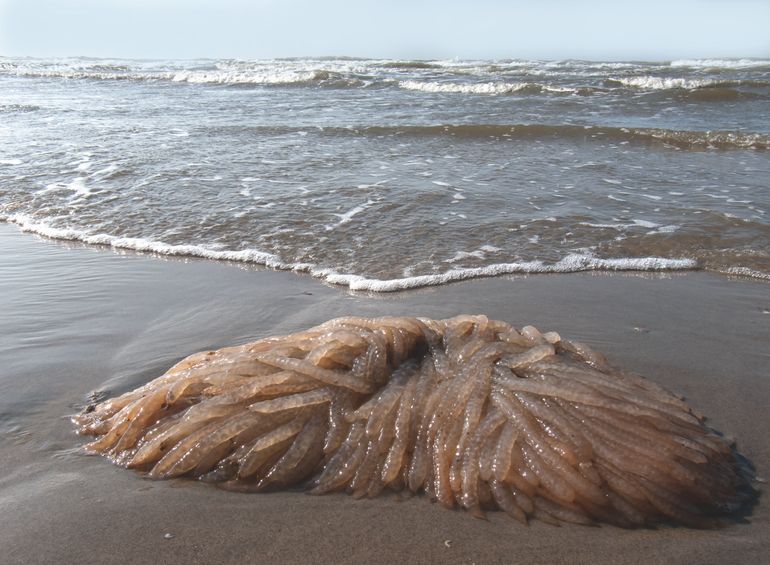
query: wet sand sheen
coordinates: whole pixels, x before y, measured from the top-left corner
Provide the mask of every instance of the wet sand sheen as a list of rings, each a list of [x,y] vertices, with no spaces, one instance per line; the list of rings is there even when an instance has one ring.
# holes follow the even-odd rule
[[[610,354],[610,360],[683,395],[710,418],[709,424],[738,440],[738,447],[765,476],[770,457],[762,432],[769,424],[764,407],[770,399],[766,375],[770,293],[766,285],[696,273],[664,279],[584,275],[482,280],[384,297],[352,295],[291,274],[244,270],[203,262],[181,262],[71,248],[25,236],[9,228],[0,230],[3,316],[0,320],[4,369],[0,374],[2,421],[0,505],[7,524],[0,534],[9,562],[119,558],[128,563],[163,557],[185,560],[300,562],[310,554],[320,559],[348,562],[421,558],[424,562],[613,562],[621,548],[627,562],[760,562],[768,550],[770,523],[762,501],[754,510],[749,523],[709,532],[668,528],[655,531],[629,531],[612,528],[552,527],[536,523],[527,528],[515,526],[501,513],[490,513],[486,522],[415,499],[400,501],[392,497],[356,502],[344,496],[310,497],[294,492],[249,495],[222,492],[187,482],[146,482],[97,458],[85,458],[68,451],[80,444],[62,420],[83,405],[88,391],[108,390],[112,396],[135,388],[191,352],[296,331],[342,314],[370,316],[407,314],[446,317],[465,311],[481,312],[522,325],[529,322],[581,339]]]

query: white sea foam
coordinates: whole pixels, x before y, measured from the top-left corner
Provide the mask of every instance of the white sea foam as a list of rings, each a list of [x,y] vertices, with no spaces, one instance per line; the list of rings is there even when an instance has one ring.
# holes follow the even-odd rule
[[[194,84],[238,84],[271,85],[306,83],[317,80],[319,74],[313,71],[275,70],[276,71],[266,70],[261,72],[256,70],[237,72],[239,71],[209,71],[183,70],[167,76],[174,82],[182,82]]]
[[[744,267],[737,266],[724,269],[722,272],[729,275],[750,277],[753,278],[770,281],[770,274],[761,272],[750,268]]]
[[[613,224],[605,223],[582,222],[578,222],[578,225],[601,229],[612,229],[621,230],[629,226],[629,224],[617,223],[611,223]]]
[[[82,177],[77,177],[64,187],[74,192],[76,197],[85,197],[91,195],[91,189],[85,185],[85,179]]]
[[[648,232],[648,234],[666,233],[672,233],[680,229],[681,227],[680,225],[667,225],[661,226],[657,228],[652,231]]]
[[[0,220],[17,224],[22,231],[35,233],[49,238],[76,241],[94,245],[103,245],[118,249],[128,249],[143,252],[149,252],[162,255],[198,257],[219,260],[255,263],[278,269],[292,269],[292,265],[284,264],[276,255],[254,249],[248,249],[235,251],[225,250],[214,250],[202,245],[177,245],[140,238],[129,238],[100,233],[95,234],[82,230],[70,228],[57,228],[36,220],[23,214],[0,215]]]
[[[628,223],[619,222],[613,223],[577,222],[580,225],[600,229],[612,229],[622,231],[631,228],[644,228],[648,230],[647,234],[668,233],[672,233],[678,230],[681,226],[672,224],[660,226],[662,225],[649,221],[636,219]]]
[[[366,203],[355,207],[352,209],[342,214],[334,214],[340,218],[339,224],[344,224],[350,222],[353,217],[354,216],[363,211],[373,204],[375,203],[369,199]]]
[[[460,251],[456,253],[454,257],[446,260],[443,262],[450,263],[454,263],[469,258],[475,258],[482,259],[485,257],[485,253],[481,250],[475,250],[477,251],[468,252]]]
[[[626,86],[650,90],[689,89],[693,89],[718,85],[718,81],[702,79],[688,79],[677,77],[637,76],[639,77],[618,78],[612,80]]]
[[[324,271],[323,278],[329,283],[347,286],[352,290],[376,292],[392,292],[420,287],[440,285],[462,280],[511,274],[568,273],[597,270],[608,271],[651,271],[688,270],[697,267],[697,262],[691,259],[669,259],[656,257],[634,258],[601,259],[589,255],[571,254],[556,263],[550,265],[540,261],[495,264],[476,268],[459,268],[438,274],[416,276],[385,280],[367,278],[359,275],[340,274]]]
[[[389,292],[445,284],[456,281],[510,274],[567,273],[586,271],[659,271],[695,269],[698,262],[689,258],[675,259],[656,257],[603,259],[587,254],[570,254],[555,263],[546,263],[538,260],[495,264],[473,268],[455,268],[443,273],[390,279],[378,279],[352,274],[339,273],[327,268],[322,268],[306,263],[286,263],[274,254],[255,249],[231,250],[220,250],[202,245],[177,245],[140,238],[128,238],[105,234],[94,234],[81,230],[69,228],[57,228],[22,214],[0,215],[0,220],[17,224],[22,231],[37,233],[46,237],[107,246],[116,249],[126,249],[163,255],[200,257],[208,259],[258,264],[274,269],[309,273],[313,276],[331,284],[346,286],[353,290],[376,292]]]
[[[684,59],[671,61],[670,66],[675,67],[717,68],[742,68],[770,66],[770,60],[764,59],[751,59],[743,58],[741,59]]]
[[[485,259],[487,254],[499,252],[502,249],[491,245],[482,245],[479,249],[469,252],[463,251],[459,251],[451,258],[443,261],[446,263],[454,263],[469,258]]]
[[[363,204],[356,206],[348,211],[341,214],[334,213],[334,215],[341,219],[337,223],[333,225],[327,225],[325,230],[329,231],[341,225],[349,223],[355,215],[357,215],[376,203],[376,202],[370,199]]]
[[[110,175],[115,172],[119,170],[119,167],[115,164],[111,164],[90,174],[91,177],[102,177]]]
[[[239,84],[272,85],[318,82],[341,79],[347,81],[350,86],[363,86],[365,82],[355,77],[355,73],[364,71],[366,67],[353,65],[342,61],[324,61],[310,60],[289,62],[271,61],[221,61],[213,65],[207,61],[122,61],[119,65],[103,60],[96,64],[85,63],[78,59],[55,59],[47,61],[37,60],[17,60],[4,65],[0,63],[0,73],[33,78],[55,78],[109,80],[167,81],[197,84]]]
[[[537,90],[545,92],[570,93],[575,92],[575,89],[552,86],[526,82],[490,82],[469,84],[448,82],[406,80],[399,82],[399,87],[408,90],[432,93],[451,93],[493,95],[509,94],[526,90]]]

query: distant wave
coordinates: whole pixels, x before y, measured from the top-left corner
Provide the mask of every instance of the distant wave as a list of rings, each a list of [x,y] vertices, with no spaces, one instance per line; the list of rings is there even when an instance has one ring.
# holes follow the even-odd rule
[[[334,85],[353,87],[361,86],[365,84],[363,80],[340,73],[326,70],[294,71],[209,71],[185,70],[174,73],[169,77],[171,81],[195,84],[255,85],[301,85],[305,84]]]
[[[32,69],[18,68],[20,69],[8,70],[3,69],[3,74],[29,78],[54,78],[77,79],[108,80],[145,80],[149,81],[166,80],[170,80],[173,75],[166,73],[147,74],[143,75],[136,73],[127,73],[105,72],[86,70],[56,69]]]
[[[744,58],[740,59],[684,59],[671,61],[670,66],[675,67],[712,68],[736,69],[756,67],[770,67],[770,60],[766,59],[755,59]]]
[[[673,61],[669,64],[655,63],[569,61],[547,61],[379,60],[344,58],[317,58],[313,59],[157,61],[82,59],[37,59],[0,57],[0,75],[36,78],[55,78],[88,80],[167,81],[182,83],[244,86],[299,85],[344,88],[358,88],[372,86],[393,86],[421,92],[499,95],[512,94],[590,94],[618,87],[655,91],[746,86],[763,86],[761,82],[719,81],[720,75],[732,80],[736,69],[747,75],[770,69],[770,60],[740,59],[710,59]],[[529,80],[535,76],[556,77],[556,84],[543,84]],[[669,72],[681,68],[674,77],[655,76],[662,71]],[[709,78],[703,78],[704,70],[710,74]]]
[[[719,86],[730,86],[738,84],[737,81],[728,82],[705,79],[690,79],[678,77],[658,77],[657,76],[642,76],[615,78],[609,78],[605,80],[605,83],[612,86],[624,86],[650,90],[690,89]]]
[[[542,93],[547,92],[572,94],[580,92],[580,89],[563,87],[527,82],[513,82],[458,83],[450,82],[422,81],[409,80],[399,82],[399,87],[405,89],[433,93],[451,93],[497,95],[517,93]]]
[[[238,71],[224,70],[186,70],[155,72],[107,72],[93,69],[83,70],[59,69],[18,69],[9,74],[30,78],[54,78],[113,81],[121,80],[157,82],[156,81],[196,84],[243,85],[289,85],[318,84],[322,86],[356,87],[365,85],[366,81],[341,73],[325,70],[311,70],[307,71],[293,70]]]
[[[327,128],[321,131],[332,134],[397,135],[432,136],[449,135],[461,138],[480,138],[497,137],[514,139],[549,138],[593,141],[600,140],[626,141],[630,142],[667,144],[683,149],[717,148],[722,149],[770,149],[770,135],[765,134],[721,131],[688,131],[653,128],[635,128],[568,125],[526,124],[509,125],[485,124],[461,124],[463,125],[401,126],[375,126],[359,128]]]
[[[493,81],[476,83],[470,82],[403,80],[397,84],[402,89],[429,93],[453,93],[471,95],[549,94],[571,94],[588,95],[611,91],[618,88],[631,88],[637,90],[656,92],[670,91],[679,96],[684,93],[697,100],[708,101],[731,100],[742,98],[770,99],[770,93],[755,92],[748,89],[760,89],[767,90],[770,86],[770,81],[758,80],[731,80],[693,79],[674,77],[636,76],[638,77],[606,78],[601,81],[599,86],[577,86],[573,87],[532,82],[511,82]]]
[[[23,113],[36,111],[41,109],[41,107],[36,105],[16,104],[0,104],[0,113]]]
[[[176,245],[140,238],[128,238],[105,234],[91,234],[82,230],[54,227],[21,214],[0,215],[0,221],[17,224],[22,231],[34,233],[54,239],[74,241],[117,249],[125,249],[162,255],[197,257],[215,260],[251,263],[278,270],[287,270],[309,274],[330,284],[346,286],[352,290],[375,292],[390,292],[423,287],[440,285],[468,279],[512,274],[571,273],[587,271],[654,271],[691,270],[697,268],[697,261],[688,258],[674,259],[658,257],[599,258],[588,254],[569,254],[555,263],[547,263],[539,260],[495,264],[473,268],[454,268],[443,273],[390,279],[377,279],[355,274],[339,273],[331,269],[304,263],[286,263],[274,254],[254,249],[234,250],[214,250],[202,245]]]
[[[265,86],[313,85],[343,88],[360,88],[376,83],[382,86],[396,85],[402,89],[432,93],[451,93],[496,95],[518,93],[527,94],[550,93],[570,94],[575,93],[587,94],[594,89],[586,88],[579,89],[526,82],[489,82],[481,83],[408,80],[398,81],[386,76],[375,77],[363,74],[325,69],[283,68],[239,68],[183,69],[145,72],[138,70],[129,70],[118,72],[108,67],[97,66],[85,68],[35,68],[21,67],[0,69],[5,74],[29,78],[59,78],[77,80],[166,82],[200,84],[246,86],[244,85]],[[416,64],[384,63],[382,68],[412,70],[425,68]]]
[[[415,61],[387,61],[380,64],[383,68],[402,69],[433,69],[442,67],[439,63],[417,60]]]
[[[692,79],[673,77],[636,76],[638,77],[610,78],[604,80],[604,85],[610,88],[626,87],[641,91],[671,95],[681,98],[698,102],[714,102],[740,100],[770,100],[770,81],[764,80],[727,80],[705,79]]]
[[[499,138],[508,139],[560,139],[591,142],[605,141],[668,145],[683,149],[701,150],[706,149],[746,149],[765,150],[770,148],[770,134],[726,131],[700,131],[672,130],[657,128],[635,128],[600,126],[533,124],[457,124],[411,125],[328,127],[258,126],[207,126],[202,128],[201,132],[211,132],[224,130],[249,132],[267,135],[368,136],[405,136],[424,137],[447,136],[469,139]]]

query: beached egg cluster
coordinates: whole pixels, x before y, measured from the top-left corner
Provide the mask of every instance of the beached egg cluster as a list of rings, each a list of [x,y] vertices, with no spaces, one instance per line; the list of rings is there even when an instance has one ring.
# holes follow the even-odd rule
[[[151,478],[196,477],[233,489],[258,491],[302,484],[315,493],[348,492],[357,497],[374,497],[386,489],[422,492],[449,508],[461,507],[480,517],[484,509],[499,508],[522,522],[535,518],[550,522],[609,523],[633,528],[668,521],[706,528],[740,507],[751,494],[750,482],[731,446],[711,430],[679,399],[645,379],[613,370],[601,355],[580,344],[528,326],[521,329],[482,316],[461,316],[445,320],[405,317],[335,319],[306,331],[190,356],[147,385],[87,409],[73,419],[82,434],[98,436],[86,449],[109,457],[115,463],[147,472]]]

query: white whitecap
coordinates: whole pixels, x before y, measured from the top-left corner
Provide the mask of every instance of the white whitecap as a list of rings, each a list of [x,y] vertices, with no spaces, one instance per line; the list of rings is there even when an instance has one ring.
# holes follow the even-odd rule
[[[440,274],[424,275],[385,280],[368,278],[360,275],[342,274],[327,270],[311,270],[311,274],[325,280],[330,283],[349,287],[352,290],[375,292],[391,292],[428,286],[441,285],[456,281],[509,274],[566,273],[597,270],[612,271],[661,271],[694,269],[697,265],[696,261],[691,259],[671,259],[656,257],[603,259],[583,254],[571,254],[556,263],[550,265],[540,261],[495,264],[483,267],[471,268],[457,268]]]
[[[464,94],[497,95],[510,94],[527,89],[538,90],[543,92],[574,93],[576,89],[526,82],[502,82],[464,83],[429,81],[406,80],[399,82],[399,87],[403,89],[431,93],[455,93]]]
[[[756,59],[743,58],[739,59],[685,59],[675,60],[670,62],[670,67],[717,68],[738,68],[759,67],[770,66],[770,60],[764,59]]]
[[[66,188],[74,192],[74,196],[78,198],[85,197],[91,194],[91,189],[85,185],[85,179],[82,177],[77,177],[72,181],[64,186]]]
[[[325,230],[329,231],[341,225],[347,224],[351,221],[353,217],[362,212],[368,208],[376,202],[370,199],[363,204],[356,206],[349,210],[343,213],[334,213],[334,215],[341,219],[334,225],[327,225]]]
[[[625,86],[647,90],[691,89],[707,87],[716,85],[720,82],[707,79],[691,79],[679,77],[658,77],[647,75],[643,76],[614,78],[613,80]]]
[[[321,268],[305,263],[285,263],[275,254],[254,249],[232,250],[219,250],[202,245],[176,245],[140,238],[128,238],[105,234],[93,234],[83,230],[54,227],[21,214],[0,215],[0,220],[16,223],[23,231],[33,232],[47,237],[79,241],[90,244],[106,245],[118,249],[129,249],[166,255],[191,256],[219,260],[245,262],[263,265],[274,269],[306,272],[329,283],[347,286],[352,290],[362,290],[376,292],[390,292],[412,288],[444,284],[455,281],[508,274],[563,273],[597,270],[622,271],[654,271],[692,269],[698,265],[694,259],[672,259],[656,257],[601,259],[588,254],[570,254],[557,262],[549,264],[538,260],[495,264],[482,267],[453,269],[443,273],[382,280],[369,278],[359,275],[339,273],[327,268]]]

